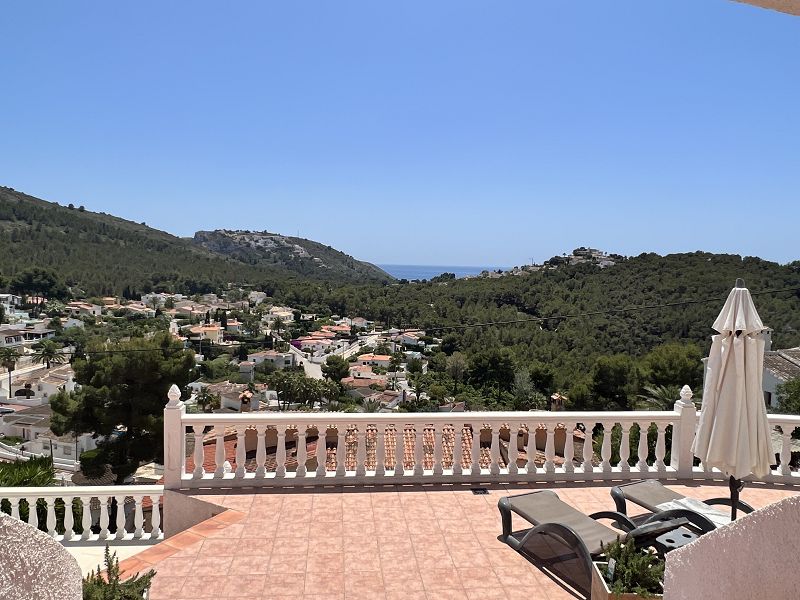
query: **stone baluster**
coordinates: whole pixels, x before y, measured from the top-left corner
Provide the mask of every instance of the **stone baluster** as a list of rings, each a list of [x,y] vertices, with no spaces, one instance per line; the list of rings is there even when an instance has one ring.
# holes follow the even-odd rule
[[[297,425],[296,455],[297,459],[296,478],[304,478],[306,475],[307,449],[307,426],[303,424]]]
[[[243,478],[246,473],[246,426],[240,424],[237,427],[236,434],[237,438],[236,445],[236,452],[235,459],[236,463],[235,478]]]
[[[575,427],[574,423],[566,422],[564,424],[565,432],[564,455],[564,469],[565,473],[574,473],[574,433]]]
[[[671,451],[671,466],[676,470],[679,477],[684,478],[692,478],[694,469],[694,458],[691,447],[694,439],[697,421],[697,411],[692,399],[693,393],[689,385],[684,385],[680,393],[680,399],[674,404],[674,410],[678,413],[673,425]]]
[[[47,533],[54,538],[57,534],[56,529],[55,498],[45,498],[47,510],[46,519],[46,523]]]
[[[509,432],[508,469],[508,473],[514,475],[518,473],[518,467],[517,463],[518,453],[518,424],[509,424]]]
[[[161,521],[160,504],[161,494],[151,494],[150,497],[152,503],[151,522],[151,533],[150,535],[151,539],[158,538],[161,532]]]
[[[65,496],[61,498],[63,499],[65,511],[64,514],[64,530],[63,540],[68,541],[72,539],[74,534],[73,496]]]
[[[143,502],[143,496],[139,495],[134,497],[135,504],[134,519],[134,538],[139,539],[143,537],[143,528],[144,522],[142,500]],[[123,502],[124,504],[124,497]]]
[[[415,476],[422,476],[424,473],[424,435],[425,425],[421,423],[416,423],[414,426],[414,465],[413,472]]]
[[[38,520],[37,501],[37,497],[26,497],[27,502],[28,506],[28,516],[27,523],[38,529]]]
[[[631,422],[620,422],[621,430],[621,440],[619,453],[620,457],[620,461],[619,465],[621,472],[626,473],[630,472],[629,457],[630,459],[630,432]]]
[[[546,428],[545,460],[544,467],[545,473],[555,473],[555,431],[556,423],[547,423]]]
[[[82,539],[88,539],[91,535],[92,518],[91,511],[91,502],[92,498],[90,496],[80,497],[82,509],[81,521],[82,531]]]
[[[482,429],[482,424],[473,422],[472,427],[471,458],[471,474],[476,475],[481,475],[480,458],[480,440]]]
[[[100,506],[100,513],[99,524],[100,526],[99,539],[104,540],[109,539],[109,511],[108,513],[109,496],[97,496]]]
[[[791,471],[790,465],[791,459],[791,436],[793,429],[792,425],[784,424],[781,425],[782,435],[782,443],[780,455],[780,474],[786,476],[791,476]]]
[[[116,539],[123,539],[126,534],[125,525],[126,521],[125,508],[125,497],[117,497],[116,502],[116,507],[117,507],[115,520],[116,528]]]
[[[223,424],[214,424],[215,436],[215,465],[214,478],[220,478],[224,477],[225,471],[225,464],[226,456],[224,438],[225,430]]]
[[[366,462],[367,458],[366,445],[366,439],[367,425],[359,422],[357,432],[356,466],[356,476],[366,476]]]
[[[490,475],[498,475],[500,472],[500,467],[499,463],[500,459],[500,435],[501,423],[488,423],[491,431],[490,464]]]
[[[593,454],[592,433],[594,424],[585,423],[585,427],[583,449],[583,461],[582,466],[584,474],[594,473],[594,467],[592,463]]]
[[[192,427],[194,438],[194,450],[193,454],[194,462],[193,479],[199,479],[203,477],[205,473],[203,463],[204,465],[204,458],[203,435],[204,425],[193,425]]]
[[[20,511],[19,506],[23,499],[19,497],[15,499],[13,498],[8,498],[11,505],[11,516],[16,519],[20,521]]]
[[[611,447],[613,423],[609,422],[603,422],[603,439],[601,447],[601,457],[602,461],[601,466],[602,473],[611,473],[611,464],[610,460],[611,456]]]
[[[434,442],[433,465],[433,475],[443,475],[443,431],[444,425],[435,423],[433,424],[434,432]]]
[[[276,467],[275,478],[284,478],[286,474],[286,459],[287,455],[286,450],[286,425],[281,423],[276,424],[277,434],[276,463]]]
[[[346,425],[341,423],[337,424],[337,436],[336,459],[336,470],[335,472],[337,477],[343,477],[346,473]]]
[[[463,471],[463,467],[462,463],[463,457],[463,423],[457,421],[454,425],[454,435],[453,454],[452,471],[453,475],[461,475]]]
[[[386,427],[386,423],[376,423],[376,455],[375,476],[381,478],[385,476],[386,470],[386,438],[385,440]]]
[[[394,473],[396,476],[400,476],[404,475],[404,450],[405,442],[404,438],[405,426],[402,422],[395,425],[395,468]]]
[[[658,471],[662,472],[666,470],[666,466],[664,461],[665,455],[665,432],[667,425],[666,423],[657,423],[657,438],[655,452],[655,466]]]
[[[647,464],[648,446],[647,439],[648,435],[649,423],[639,423],[639,440],[637,454],[638,452],[638,458],[637,467],[641,473],[649,472],[649,465]]]
[[[257,467],[256,470],[256,478],[262,478],[266,477],[266,465],[266,425],[256,425],[257,439],[256,462]]]
[[[532,423],[528,423],[528,440],[526,448],[527,457],[526,468],[527,475],[531,480],[537,473],[537,468],[535,460],[537,455],[536,439],[536,432],[539,424]]]
[[[321,424],[317,425],[318,438],[315,452],[317,461],[316,477],[325,479],[327,470],[327,447],[326,443],[327,433],[327,425]]]

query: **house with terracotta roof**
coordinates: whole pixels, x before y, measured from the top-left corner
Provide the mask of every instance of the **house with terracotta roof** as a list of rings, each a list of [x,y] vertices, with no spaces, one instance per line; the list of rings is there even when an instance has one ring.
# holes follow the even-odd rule
[[[266,350],[248,354],[248,361],[253,363],[256,365],[266,362],[273,364],[278,370],[295,366],[295,354],[288,352],[280,352],[273,350]]]
[[[763,378],[762,383],[765,403],[768,408],[774,408],[778,406],[777,388],[781,385],[800,377],[800,347],[781,350],[770,350],[765,352]]]
[[[377,366],[388,368],[391,361],[391,356],[368,353],[369,354],[363,354],[357,357],[358,363],[362,365]]]

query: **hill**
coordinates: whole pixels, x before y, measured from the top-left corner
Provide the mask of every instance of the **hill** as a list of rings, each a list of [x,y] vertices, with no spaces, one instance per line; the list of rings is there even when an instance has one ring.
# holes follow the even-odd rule
[[[6,187],[0,187],[0,277],[10,278],[24,269],[41,268],[52,271],[68,286],[79,289],[90,295],[133,293],[158,289],[181,291],[188,293],[211,291],[228,282],[257,285],[269,290],[306,278],[336,282],[386,282],[392,278],[376,267],[356,260],[328,247],[306,240],[296,241],[309,253],[319,257],[328,268],[314,268],[305,260],[255,260],[243,253],[215,251],[213,243],[206,247],[192,239],[181,238],[147,226],[103,213],[90,212],[82,207],[65,206],[39,199]]]
[[[375,265],[357,260],[350,256],[329,246],[310,240],[267,232],[217,230],[196,232],[193,240],[196,244],[209,251],[229,257],[250,265],[263,265],[287,269],[303,276],[384,281],[390,280],[390,276]]]

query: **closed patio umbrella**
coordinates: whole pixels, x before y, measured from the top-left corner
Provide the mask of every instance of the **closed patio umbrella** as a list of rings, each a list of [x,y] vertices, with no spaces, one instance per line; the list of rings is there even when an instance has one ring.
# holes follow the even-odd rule
[[[709,468],[715,467],[729,476],[732,504],[731,518],[735,519],[739,494],[743,478],[751,474],[761,477],[769,474],[773,460],[770,429],[763,398],[762,383],[765,342],[764,333],[765,328],[756,310],[751,297],[742,280],[738,279],[713,327],[719,334],[713,336],[707,364],[702,408],[697,432],[692,447],[693,453]]]

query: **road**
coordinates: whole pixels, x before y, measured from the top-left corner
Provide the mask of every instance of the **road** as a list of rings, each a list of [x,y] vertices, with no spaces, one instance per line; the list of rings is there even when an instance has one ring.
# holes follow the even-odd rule
[[[298,364],[302,363],[306,376],[310,378],[323,379],[321,365],[313,363],[306,358],[305,354],[290,344],[289,347],[289,351],[294,354]]]

